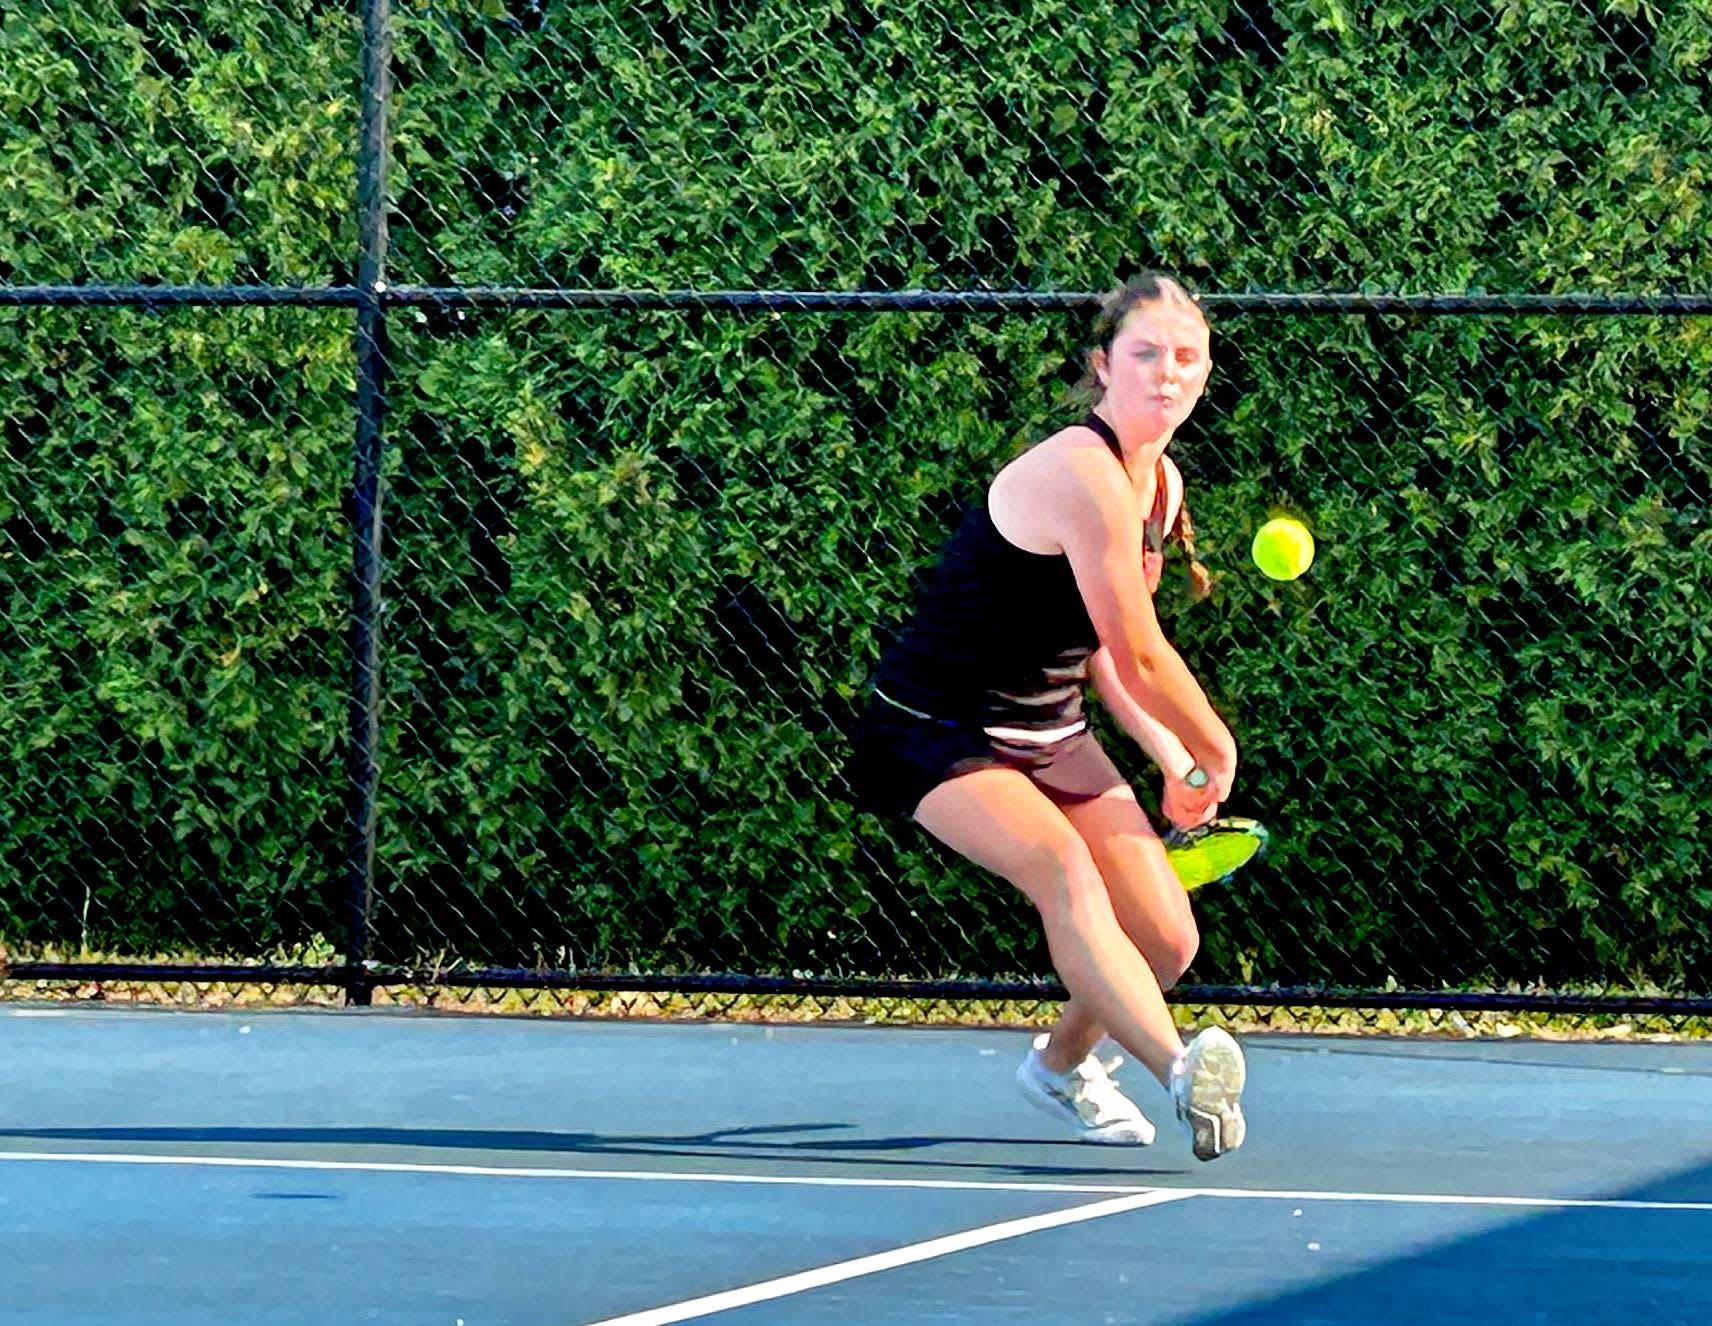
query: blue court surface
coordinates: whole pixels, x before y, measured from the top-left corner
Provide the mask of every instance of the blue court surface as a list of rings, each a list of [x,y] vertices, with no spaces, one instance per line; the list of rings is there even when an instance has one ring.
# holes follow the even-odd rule
[[[338,1326],[564,1326],[713,1320],[724,1326],[880,1323],[1703,1323],[1712,1319],[1712,1045],[1366,1040],[1250,1036],[1249,1145],[1210,1166],[1194,1162],[1152,1080],[1128,1064],[1120,1075],[1161,1128],[1153,1147],[1112,1149],[1065,1140],[1015,1093],[1011,1075],[1028,1042],[1024,1031],[621,1023],[312,1011],[232,1013],[0,1006],[0,1320],[49,1326]]]

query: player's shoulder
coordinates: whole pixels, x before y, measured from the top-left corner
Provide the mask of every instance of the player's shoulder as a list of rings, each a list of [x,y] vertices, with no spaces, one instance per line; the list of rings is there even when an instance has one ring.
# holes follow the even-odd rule
[[[989,486],[988,504],[995,521],[1011,540],[1033,551],[1061,550],[1081,537],[1080,531],[1117,527],[1134,505],[1121,464],[1116,464],[1104,442],[1090,430],[1073,425],[1041,440],[1004,467]]]
[[[1119,496],[1127,489],[1127,477],[1106,443],[1097,433],[1080,423],[1059,430],[1032,447],[1023,457],[1030,463],[1020,474],[1054,492],[1077,493],[1096,499]]]

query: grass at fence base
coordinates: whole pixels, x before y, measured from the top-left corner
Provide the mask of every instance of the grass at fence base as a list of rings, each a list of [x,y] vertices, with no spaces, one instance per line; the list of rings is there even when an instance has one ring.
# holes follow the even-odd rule
[[[337,985],[306,985],[265,982],[245,983],[172,980],[140,981],[39,980],[0,976],[0,1002],[153,1006],[214,1011],[241,1008],[344,1007],[346,1000],[343,988]]]
[[[967,1027],[1045,1028],[1055,1021],[1060,1005],[1048,1001],[727,995],[515,990],[455,990],[402,987],[375,991],[374,1004],[448,1011],[621,1019]],[[1172,1008],[1179,1026],[1188,1029],[1216,1023],[1237,1032],[1281,1032],[1323,1035],[1409,1035],[1461,1039],[1526,1037],[1553,1040],[1670,1041],[1712,1038],[1712,1019],[1650,1015],[1639,1016],[1317,1008],[1180,1004]]]
[[[373,1008],[459,1014],[746,1023],[1006,1028],[1045,1028],[1055,1020],[1060,1006],[1054,1001],[993,999],[919,999],[785,995],[694,994],[398,985],[373,990]],[[1671,1042],[1712,1038],[1712,1018],[1697,1016],[1326,1008],[1307,1006],[1263,1007],[1181,1003],[1173,1007],[1177,1022],[1184,1029],[1218,1023],[1235,1031],[1347,1036],[1404,1036],[1452,1039],[1509,1039]],[[49,980],[0,975],[0,1002],[153,1006],[187,1009],[343,1008],[346,1001],[342,986],[267,982],[164,980]],[[139,961],[103,955],[35,954],[40,961]]]

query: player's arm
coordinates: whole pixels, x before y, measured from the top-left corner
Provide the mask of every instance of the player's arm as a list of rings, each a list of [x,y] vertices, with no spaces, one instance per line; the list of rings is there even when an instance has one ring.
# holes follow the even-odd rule
[[[1195,761],[1173,732],[1141,707],[1118,680],[1110,651],[1102,645],[1090,660],[1090,675],[1095,693],[1124,732],[1144,750],[1160,770],[1177,779],[1182,779],[1195,767]],[[1168,454],[1161,458],[1166,492],[1164,527],[1170,530],[1183,504],[1183,483],[1181,472]]]
[[[1160,810],[1175,827],[1186,830],[1209,821],[1217,814],[1218,790],[1213,784],[1197,787],[1185,781],[1197,764],[1177,736],[1140,706],[1118,680],[1110,652],[1102,646],[1090,661],[1090,674],[1096,694],[1124,732],[1139,744],[1165,776]]]
[[[1119,681],[1110,650],[1102,645],[1090,659],[1090,677],[1096,695],[1123,731],[1141,747],[1160,770],[1178,779],[1184,779],[1195,766],[1194,758],[1173,732],[1141,707]]]
[[[1135,518],[1133,493],[1105,454],[1088,450],[1068,454],[1051,479],[1052,490],[1044,495],[1054,538],[1062,545],[1101,645],[1107,653],[1116,687],[1178,739],[1196,764],[1206,771],[1221,801],[1228,798],[1236,764],[1235,742],[1189,670],[1163,634],[1142,572],[1141,524]]]

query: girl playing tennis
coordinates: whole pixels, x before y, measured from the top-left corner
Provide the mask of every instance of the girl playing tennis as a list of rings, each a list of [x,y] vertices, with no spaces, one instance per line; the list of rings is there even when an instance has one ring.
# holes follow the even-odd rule
[[[1217,1027],[1203,1031],[1185,1048],[1163,997],[1197,951],[1198,936],[1187,898],[1133,792],[1087,728],[1082,703],[1090,679],[1118,723],[1164,770],[1163,815],[1181,828],[1205,823],[1229,795],[1237,761],[1234,739],[1161,631],[1152,603],[1168,534],[1190,541],[1179,473],[1164,452],[1202,394],[1210,369],[1208,328],[1201,311],[1174,280],[1153,275],[1130,282],[1106,300],[1090,362],[1094,408],[1085,420],[1044,439],[1001,470],[925,576],[915,616],[882,661],[856,739],[851,775],[859,800],[870,809],[907,815],[948,846],[1019,887],[1039,911],[1052,961],[1070,997],[1051,1035],[1038,1039],[1016,1076],[1025,1096],[1091,1141],[1151,1143],[1154,1127],[1114,1083],[1094,1048],[1106,1032],[1165,1085],[1201,1159],[1210,1160],[1242,1144],[1244,1061],[1236,1041]]]

